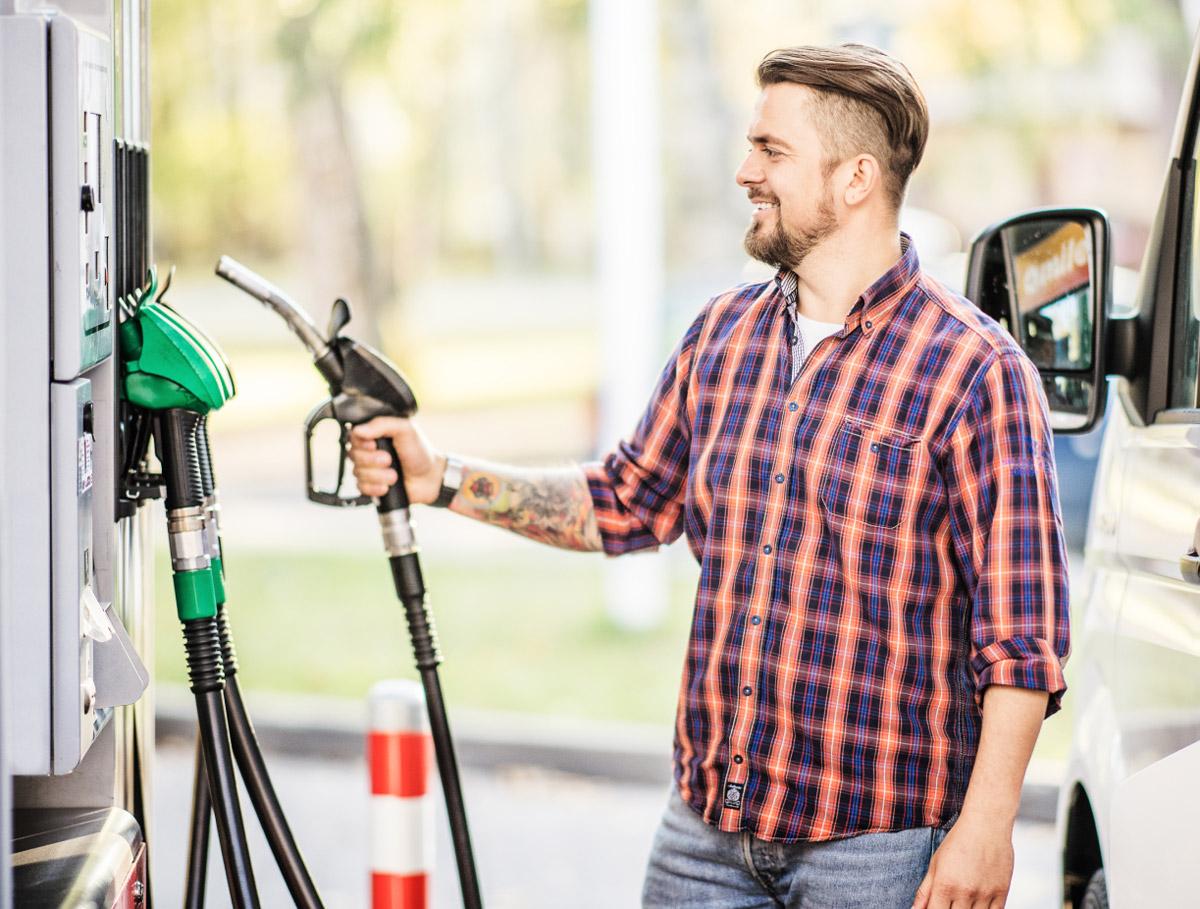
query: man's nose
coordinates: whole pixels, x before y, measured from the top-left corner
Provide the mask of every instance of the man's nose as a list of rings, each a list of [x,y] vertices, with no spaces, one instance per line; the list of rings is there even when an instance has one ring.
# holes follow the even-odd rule
[[[745,158],[735,173],[735,179],[738,185],[744,187],[748,187],[762,182],[762,172],[760,168],[753,163],[753,153],[749,153]]]

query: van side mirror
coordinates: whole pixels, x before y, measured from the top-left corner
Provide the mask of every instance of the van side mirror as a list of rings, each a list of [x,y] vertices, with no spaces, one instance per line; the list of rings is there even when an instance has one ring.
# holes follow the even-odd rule
[[[968,259],[966,296],[1013,334],[1040,372],[1054,431],[1072,434],[1088,432],[1104,414],[1106,389],[1104,357],[1105,332],[1111,285],[1110,229],[1106,214],[1095,208],[1045,208],[1022,213],[985,229],[973,240]]]

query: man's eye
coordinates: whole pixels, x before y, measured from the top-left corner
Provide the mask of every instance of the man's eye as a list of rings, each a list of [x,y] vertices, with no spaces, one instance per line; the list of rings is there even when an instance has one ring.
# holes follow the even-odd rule
[[[779,152],[769,147],[764,147],[762,150],[765,155],[769,158],[775,158],[779,156]]]

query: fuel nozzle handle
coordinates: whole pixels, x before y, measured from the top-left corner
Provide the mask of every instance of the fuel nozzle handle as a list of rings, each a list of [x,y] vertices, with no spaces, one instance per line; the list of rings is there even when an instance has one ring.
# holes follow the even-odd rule
[[[318,369],[331,385],[340,383],[342,378],[341,365],[333,354],[329,342],[308,314],[282,290],[230,256],[222,255],[216,266],[216,274],[223,278],[272,309],[282,318],[310,352]]]
[[[391,439],[386,436],[376,440],[376,445],[378,449],[389,454],[392,460],[392,467],[397,473],[397,482],[382,496],[378,498],[377,503],[378,510],[384,513],[399,510],[407,510],[410,504],[405,486],[402,465]]]

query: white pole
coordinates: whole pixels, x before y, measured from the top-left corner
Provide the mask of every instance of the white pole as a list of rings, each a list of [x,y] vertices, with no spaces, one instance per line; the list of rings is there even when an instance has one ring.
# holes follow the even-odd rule
[[[609,446],[631,431],[650,394],[660,363],[661,298],[663,285],[662,184],[659,130],[659,61],[657,3],[652,0],[590,0],[590,22],[593,122],[593,168],[595,184],[597,285],[602,351],[602,384],[600,408],[601,446]],[[668,566],[664,555],[628,557],[606,563],[605,596],[608,613],[623,628],[651,628],[659,623],[667,606]]]
[[[426,909],[432,905],[430,889],[434,857],[434,811],[429,791],[433,765],[432,746],[422,686],[413,680],[386,680],[375,683],[369,693],[369,728],[367,744],[370,781],[370,847],[371,909]]]

